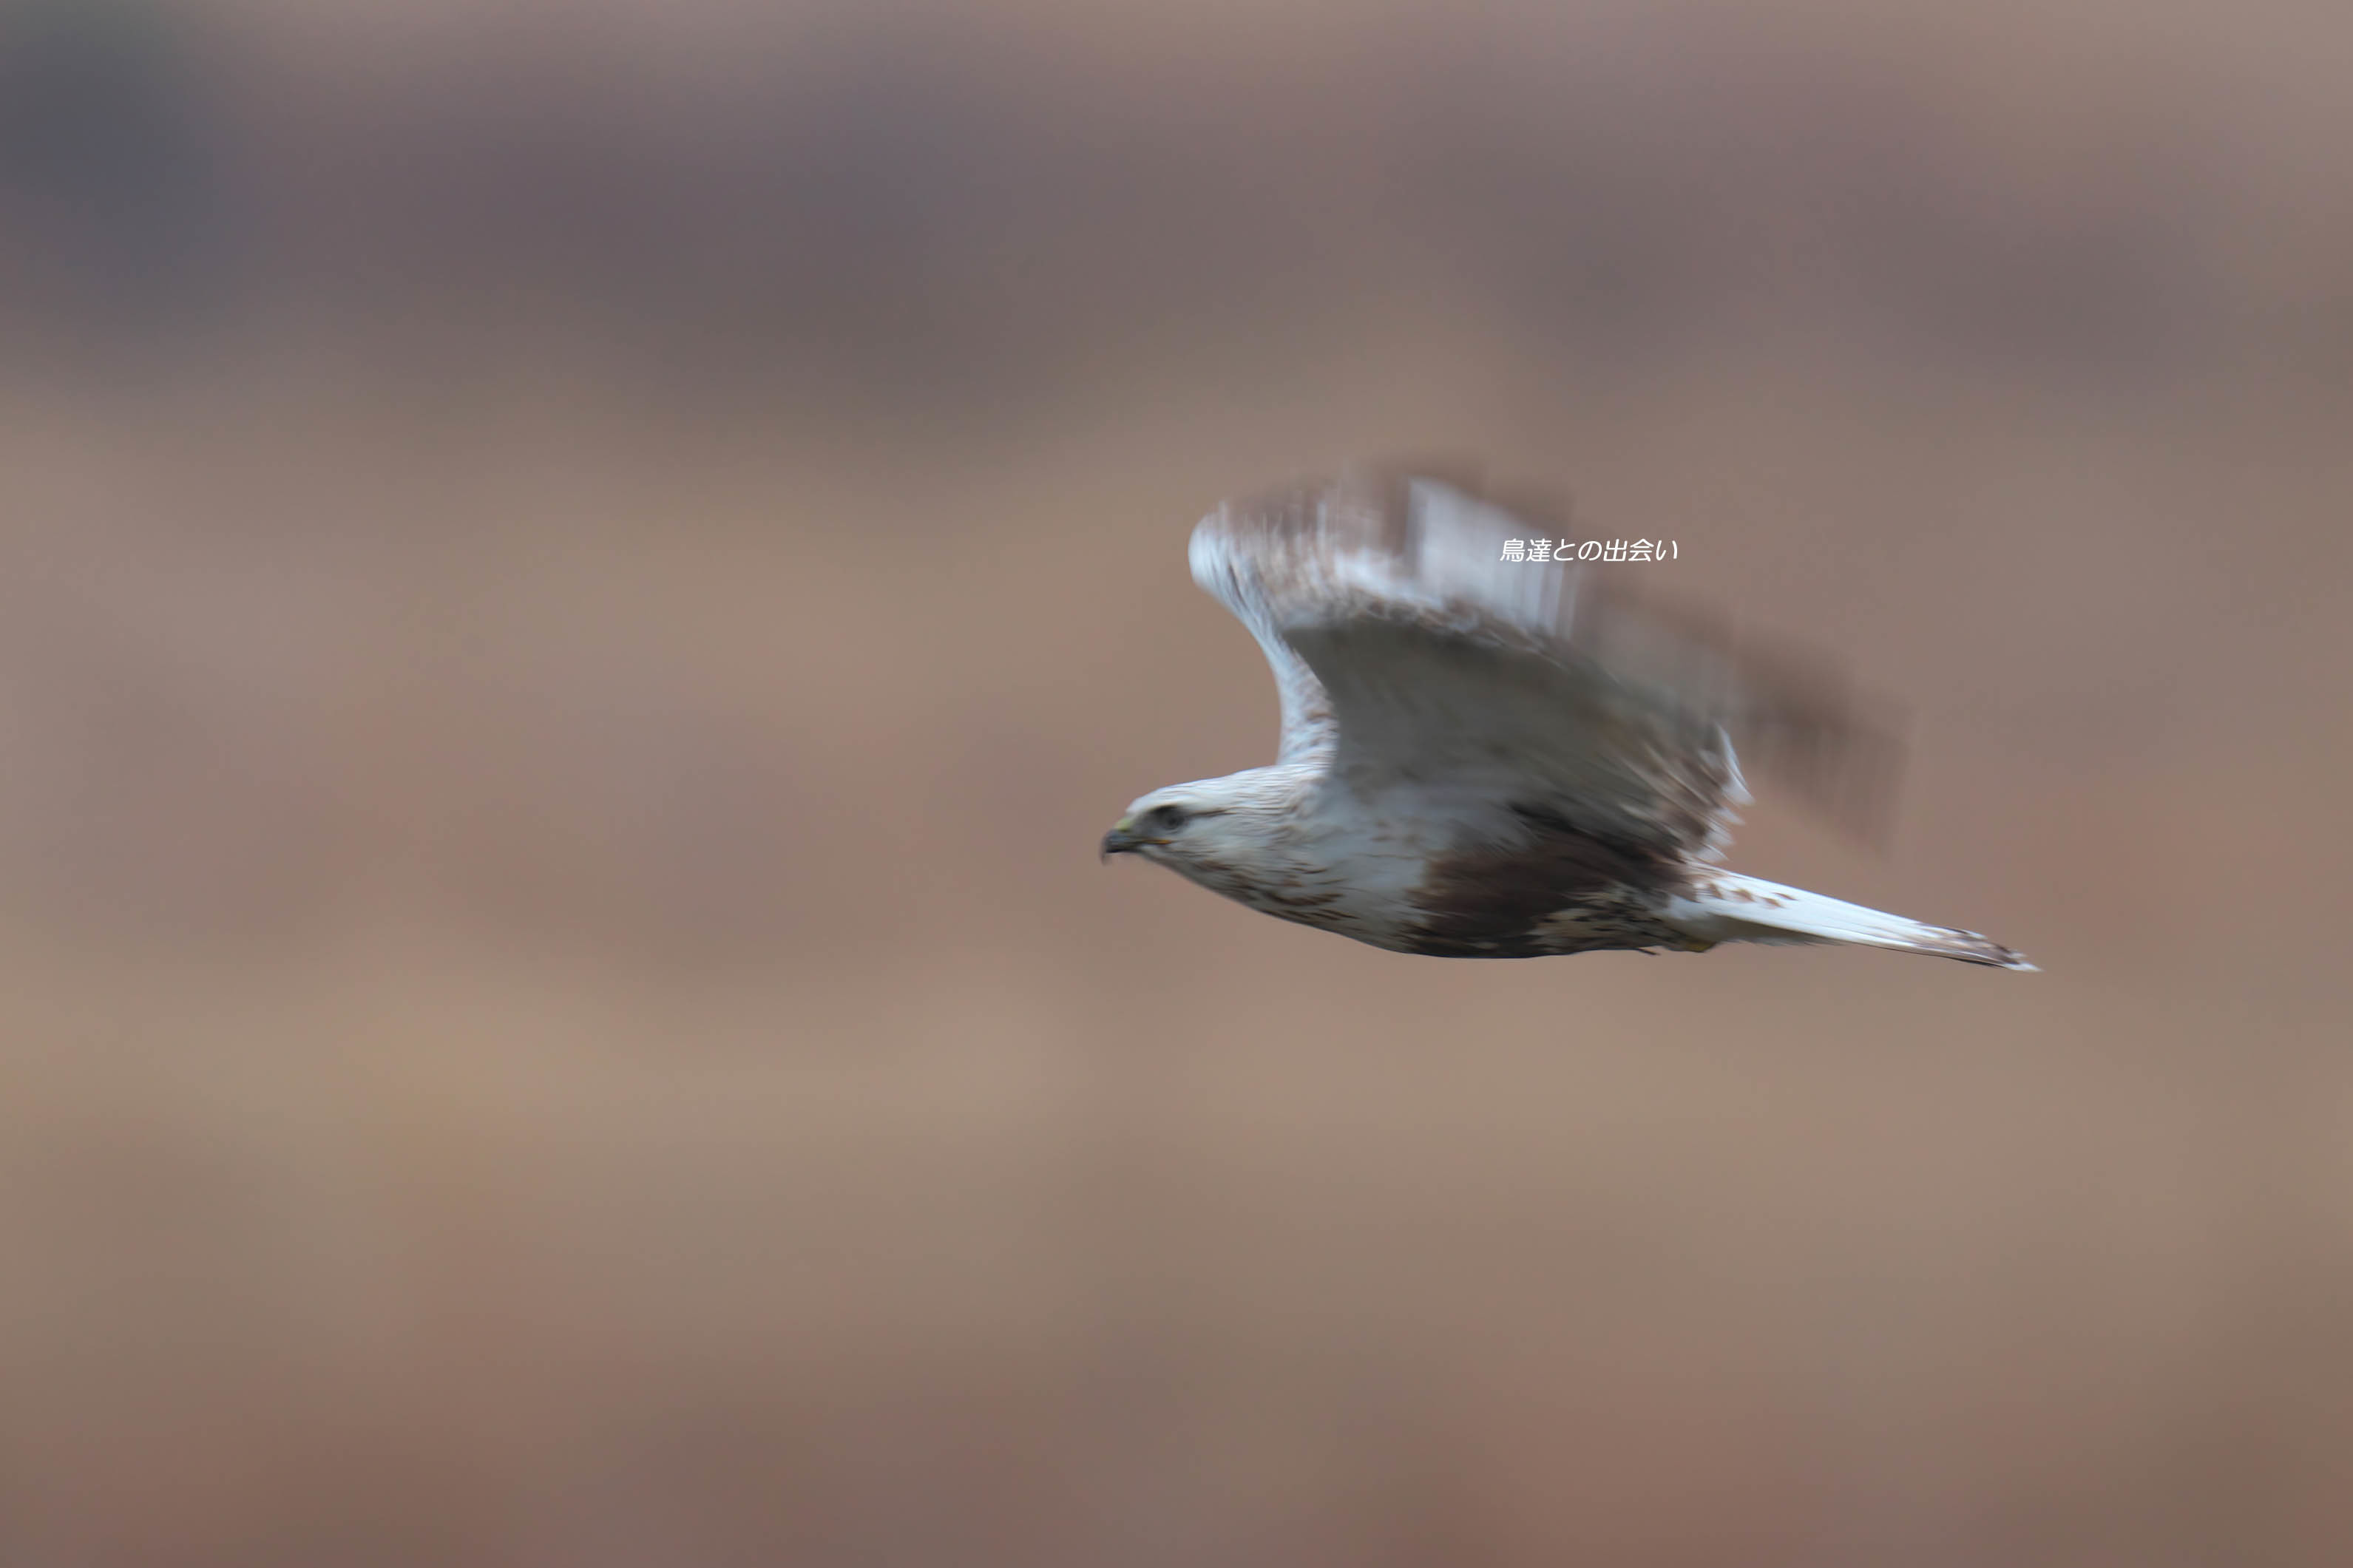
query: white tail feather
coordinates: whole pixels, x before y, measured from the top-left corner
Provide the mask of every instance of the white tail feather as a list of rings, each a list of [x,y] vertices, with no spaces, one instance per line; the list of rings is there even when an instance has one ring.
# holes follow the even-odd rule
[[[1706,869],[1696,874],[1683,894],[1670,900],[1662,910],[1665,921],[1701,942],[1830,943],[1869,946],[2020,970],[2035,969],[2021,954],[1975,932],[1938,927],[1820,895],[1737,874]]]

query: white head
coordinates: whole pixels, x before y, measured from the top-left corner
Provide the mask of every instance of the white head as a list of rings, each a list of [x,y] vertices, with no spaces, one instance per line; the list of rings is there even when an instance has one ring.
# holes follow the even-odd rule
[[[1288,861],[1287,842],[1293,835],[1298,783],[1275,768],[1261,768],[1219,778],[1166,786],[1136,798],[1102,842],[1103,855],[1132,853],[1168,868],[1217,890],[1231,894],[1264,881]]]

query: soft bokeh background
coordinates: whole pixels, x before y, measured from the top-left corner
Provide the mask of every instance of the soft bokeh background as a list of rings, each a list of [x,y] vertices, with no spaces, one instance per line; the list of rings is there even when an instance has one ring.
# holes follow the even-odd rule
[[[1499,5],[1215,0],[1183,6],[511,0],[12,0],[0,17],[0,1561],[14,1568],[835,1568],[2337,1564],[2353,1559],[2353,1050],[2342,955],[2353,406],[2353,13],[2301,3]],[[1267,759],[1274,702],[1253,647],[1184,574],[1185,532],[1217,499],[1366,454],[1439,449],[1574,495],[1595,531],[1678,540],[1663,585],[1828,648],[1911,709],[1912,769],[1892,850],[1876,858],[1764,800],[1734,864],[2013,942],[2042,975],[1831,951],[1477,964],[1398,958],[1256,916],[1092,847],[1134,794]]]

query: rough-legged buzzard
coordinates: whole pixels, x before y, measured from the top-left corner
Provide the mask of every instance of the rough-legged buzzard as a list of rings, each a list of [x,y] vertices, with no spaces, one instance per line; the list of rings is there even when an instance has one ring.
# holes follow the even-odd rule
[[[1519,958],[1618,949],[1704,951],[1722,942],[1857,944],[2027,970],[2022,955],[1976,933],[1934,926],[1718,868],[1736,806],[1746,800],[1733,739],[1822,795],[1865,793],[1886,750],[1830,682],[1808,679],[1621,593],[1599,567],[1510,560],[1505,542],[1542,531],[1454,484],[1401,475],[1366,474],[1226,505],[1198,526],[1189,552],[1194,577],[1250,628],[1273,668],[1282,707],[1281,751],[1273,765],[1156,790],[1137,799],[1102,843],[1105,854],[1135,853],[1258,910],[1397,952],[1452,957]]]

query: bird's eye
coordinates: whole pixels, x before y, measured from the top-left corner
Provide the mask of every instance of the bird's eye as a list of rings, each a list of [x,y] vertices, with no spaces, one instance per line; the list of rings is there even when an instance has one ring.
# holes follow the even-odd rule
[[[1159,825],[1164,831],[1173,832],[1182,828],[1189,819],[1189,814],[1181,807],[1171,805],[1159,808],[1155,813]]]

